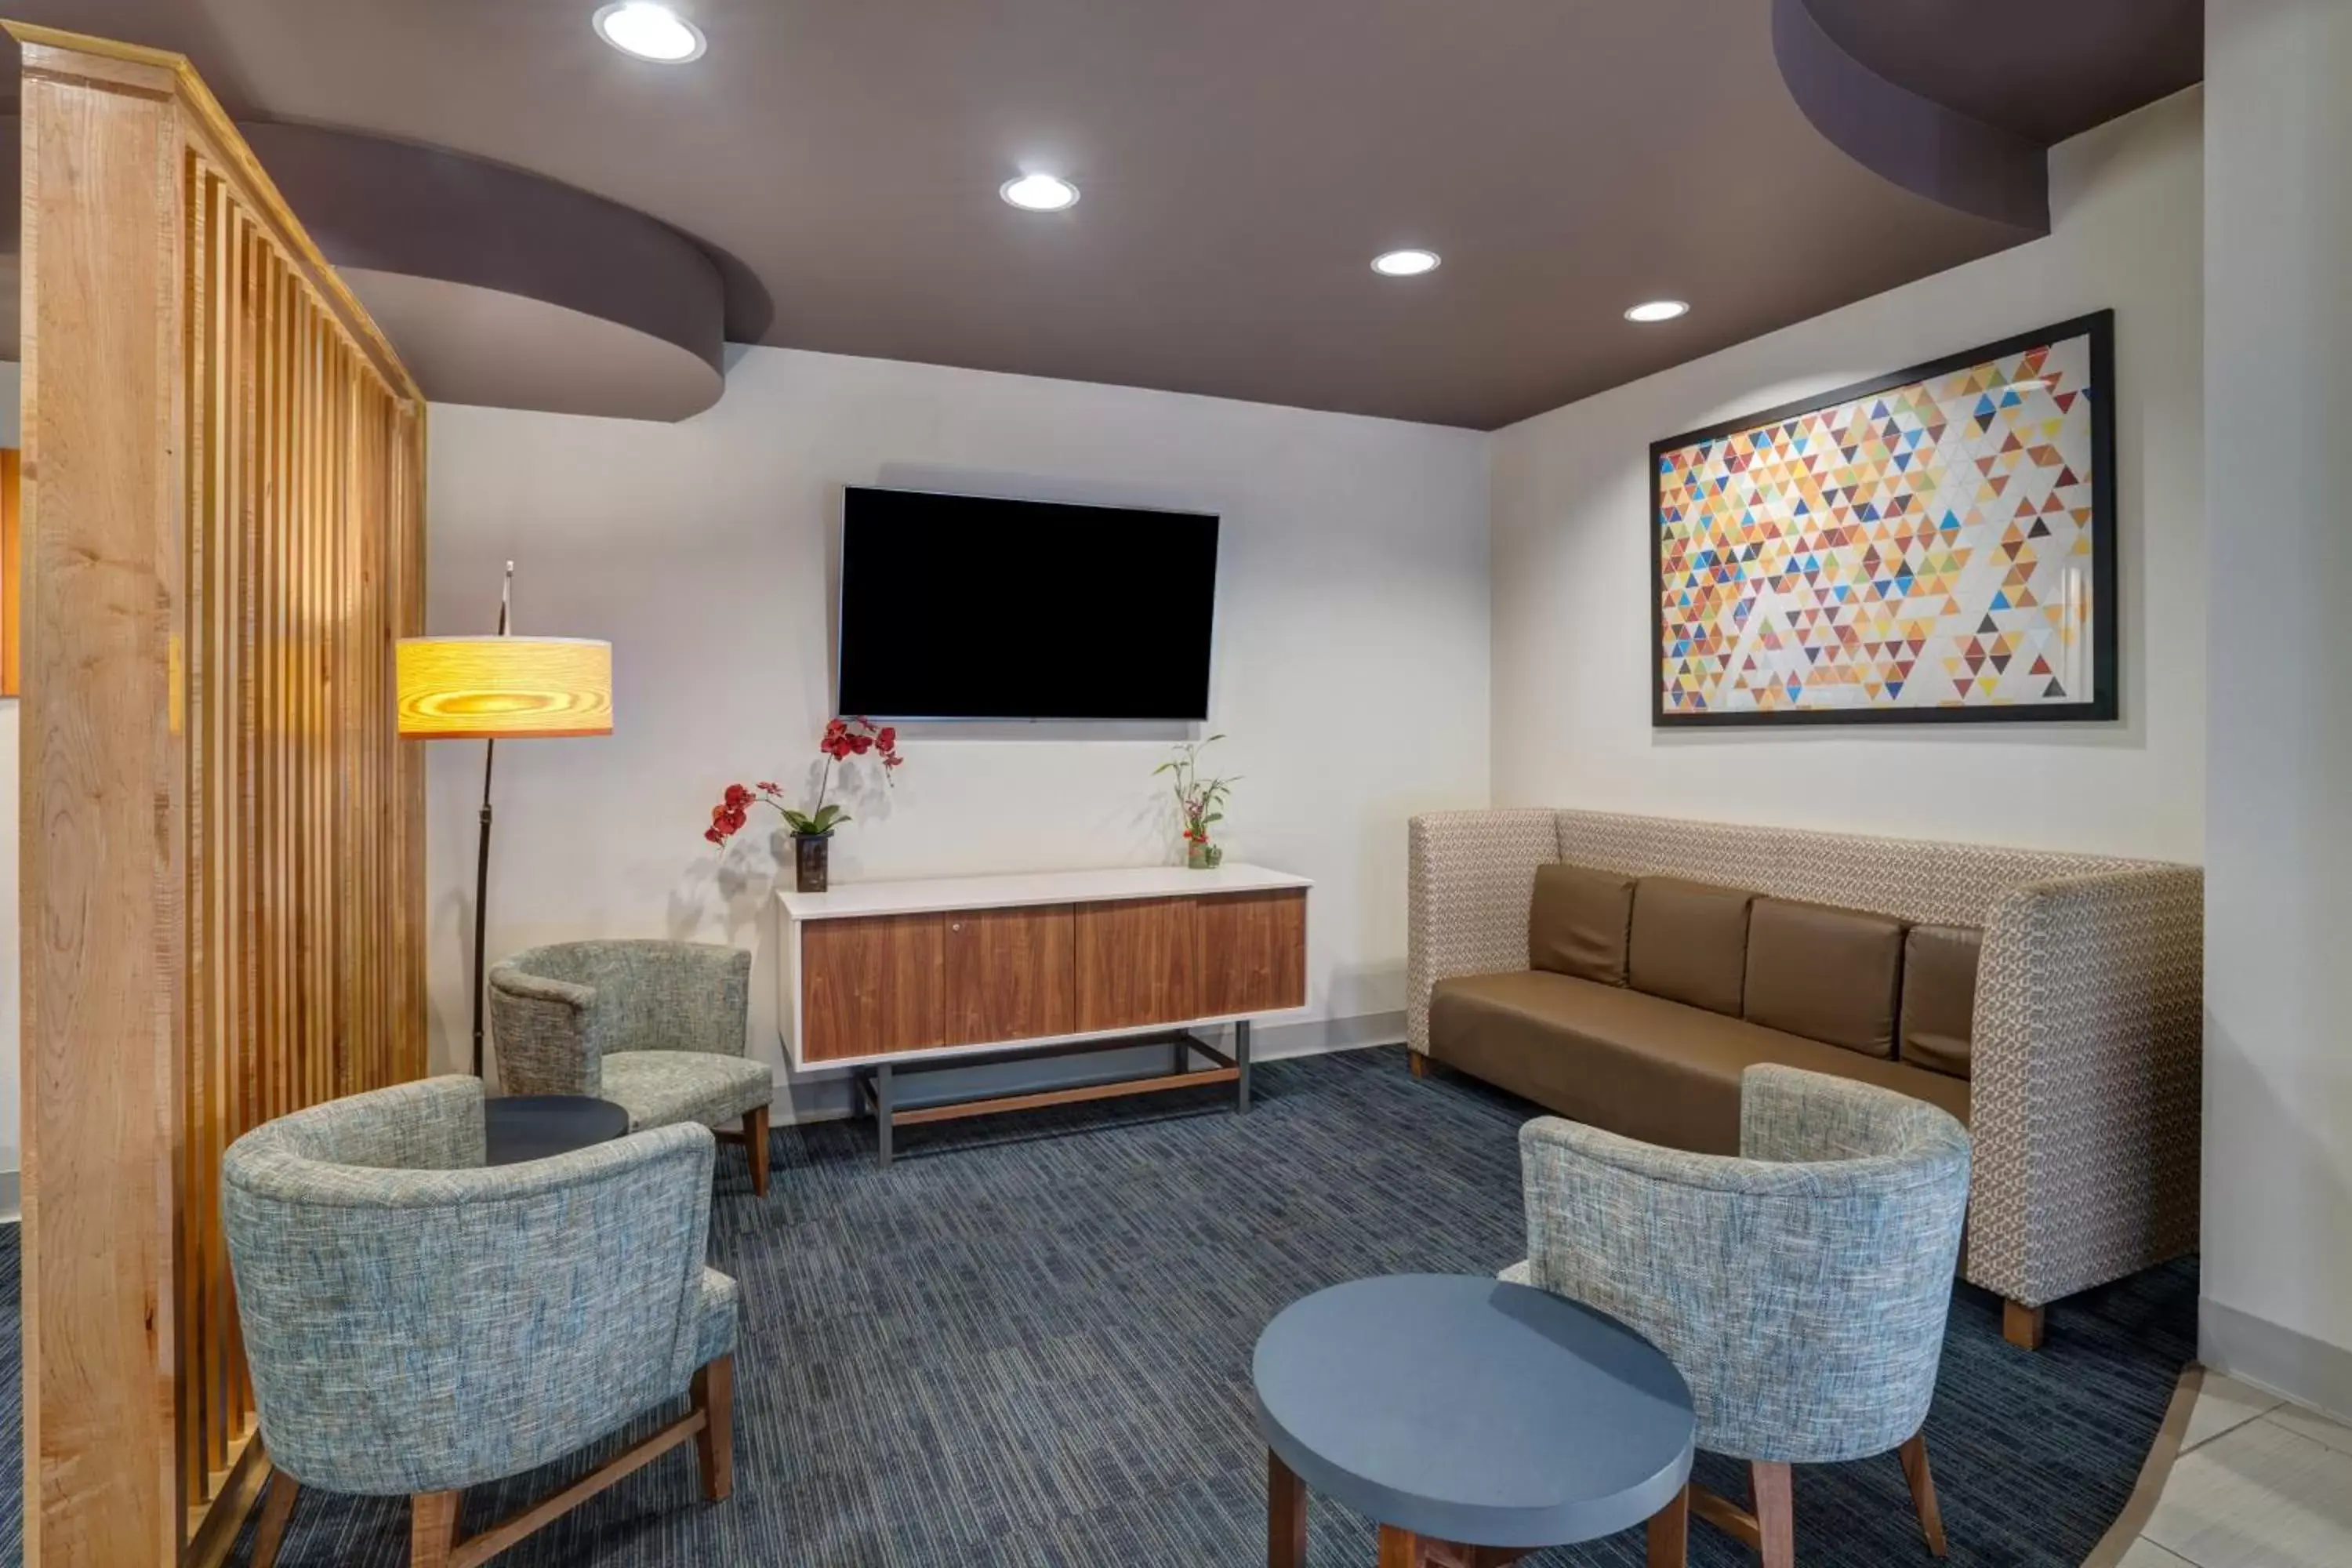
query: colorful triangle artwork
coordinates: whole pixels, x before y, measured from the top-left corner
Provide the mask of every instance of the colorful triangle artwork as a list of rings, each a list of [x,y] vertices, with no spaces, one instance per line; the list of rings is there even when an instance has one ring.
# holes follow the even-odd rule
[[[1754,427],[1663,449],[1655,461],[1660,706],[1664,716],[2075,703],[2057,672],[2059,651],[2094,648],[2090,595],[2100,542],[2093,340],[2085,333]],[[1922,659],[1936,679],[1913,679]]]

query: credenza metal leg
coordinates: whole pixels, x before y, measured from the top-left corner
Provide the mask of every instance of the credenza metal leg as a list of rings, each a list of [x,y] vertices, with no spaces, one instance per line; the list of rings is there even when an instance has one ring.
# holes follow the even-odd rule
[[[1234,1025],[1234,1062],[1238,1070],[1237,1088],[1237,1113],[1246,1113],[1251,1104],[1251,1023],[1244,1018]]]
[[[1181,1032],[1172,1038],[1171,1074],[1180,1075],[1188,1071],[1191,1050],[1190,1036]]]
[[[893,1153],[894,1081],[892,1066],[886,1062],[877,1068],[875,1073],[877,1153],[879,1165],[887,1167],[891,1163]]]

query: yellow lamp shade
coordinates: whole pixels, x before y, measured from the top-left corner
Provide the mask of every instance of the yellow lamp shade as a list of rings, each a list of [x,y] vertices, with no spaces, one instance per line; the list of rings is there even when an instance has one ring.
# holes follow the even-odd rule
[[[612,731],[611,644],[603,640],[489,636],[403,638],[396,647],[399,734],[418,739],[492,739],[602,736]]]

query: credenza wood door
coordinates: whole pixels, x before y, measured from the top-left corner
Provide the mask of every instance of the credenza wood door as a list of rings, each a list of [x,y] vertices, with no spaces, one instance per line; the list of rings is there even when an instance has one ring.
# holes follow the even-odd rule
[[[1278,889],[1206,898],[1198,900],[1194,917],[1199,972],[1198,1014],[1210,1017],[1282,1010],[1305,1005],[1306,895],[1303,889]]]
[[[1199,999],[1196,911],[1198,900],[1188,897],[1081,904],[1076,913],[1076,1031],[1092,1033],[1180,1022],[1204,1016]]]
[[[1077,1032],[1074,983],[1076,918],[1071,905],[950,912],[945,918],[945,1042],[950,1045],[1007,1042]]]
[[[944,977],[947,915],[927,913],[806,921],[801,934],[803,1060],[818,1062],[934,1047],[947,1043]]]

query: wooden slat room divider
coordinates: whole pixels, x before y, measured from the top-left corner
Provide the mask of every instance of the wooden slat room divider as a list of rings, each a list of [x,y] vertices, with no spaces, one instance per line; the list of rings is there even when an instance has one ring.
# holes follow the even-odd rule
[[[394,739],[394,642],[422,629],[424,402],[393,351],[320,255],[183,58],[15,26],[23,47],[23,837],[24,1276],[27,1563],[116,1567],[216,1561],[264,1474],[219,1226],[218,1161],[226,1143],[256,1122],[337,1095],[418,1076],[425,1068],[421,763]]]

